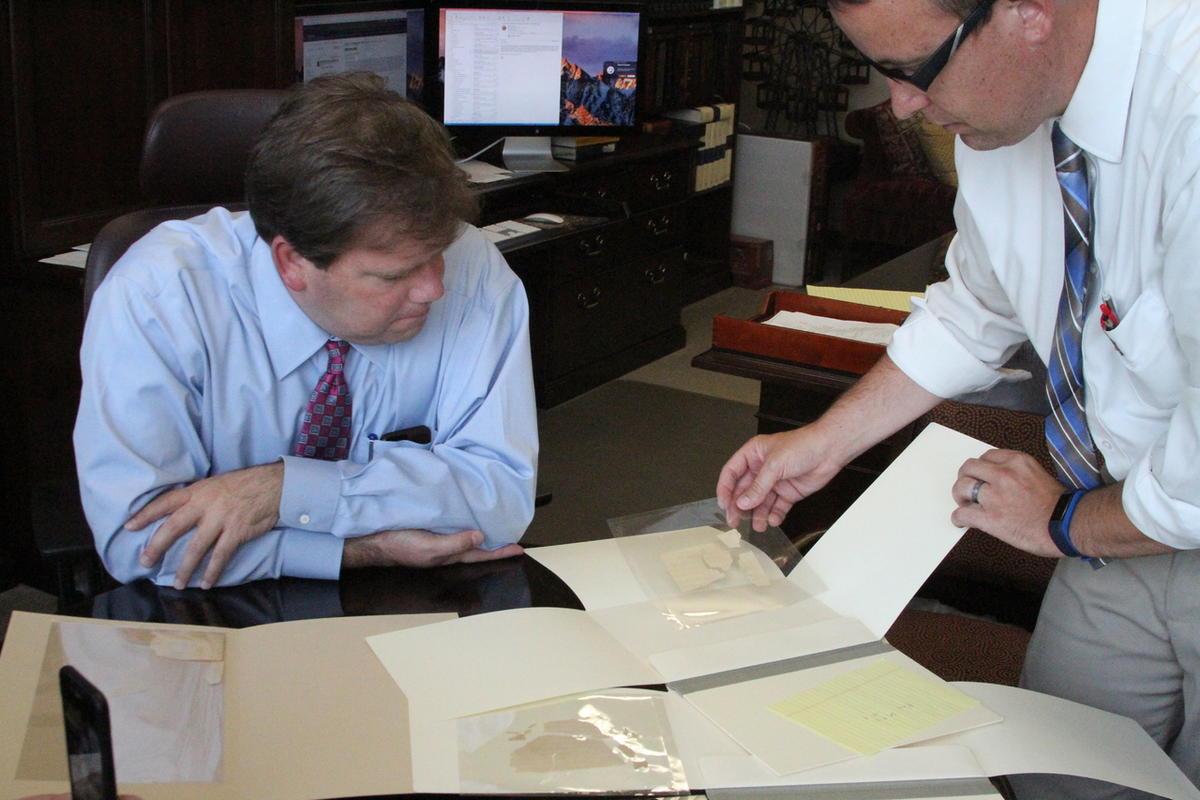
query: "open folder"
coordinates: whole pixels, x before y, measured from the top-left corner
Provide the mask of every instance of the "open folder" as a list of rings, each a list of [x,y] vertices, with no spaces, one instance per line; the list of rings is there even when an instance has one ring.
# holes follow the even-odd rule
[[[0,660],[0,793],[7,798],[67,790],[61,718],[53,676],[65,662],[94,677],[113,705],[119,788],[144,798],[312,798],[419,792],[523,794],[549,792],[679,793],[684,790],[966,779],[1028,771],[1081,774],[1181,799],[1200,799],[1198,792],[1141,729],[1127,718],[1009,687],[972,684],[944,685],[880,639],[897,614],[956,539],[948,487],[959,464],[988,446],[932,425],[856,503],[787,577],[722,529],[694,529],[531,551],[584,597],[587,610],[532,608],[453,619],[440,615],[305,620],[238,630],[89,620],[15,613]],[[898,693],[916,694],[912,708],[893,708],[904,724],[851,730],[837,692],[849,685],[854,699],[895,704]],[[665,580],[692,586],[709,580],[696,594],[664,592]],[[134,719],[148,729],[118,728]]]

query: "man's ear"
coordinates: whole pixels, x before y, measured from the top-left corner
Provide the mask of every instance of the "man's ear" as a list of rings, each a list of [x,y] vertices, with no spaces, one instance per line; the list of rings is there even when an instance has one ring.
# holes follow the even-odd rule
[[[1054,0],[1016,0],[1014,7],[1019,19],[1023,36],[1031,43],[1038,44],[1046,42],[1049,38],[1053,29],[1056,6]]]
[[[275,235],[270,244],[271,252],[278,274],[287,288],[294,292],[303,292],[307,287],[307,272],[314,267],[311,262],[305,258],[285,239],[280,235]]]

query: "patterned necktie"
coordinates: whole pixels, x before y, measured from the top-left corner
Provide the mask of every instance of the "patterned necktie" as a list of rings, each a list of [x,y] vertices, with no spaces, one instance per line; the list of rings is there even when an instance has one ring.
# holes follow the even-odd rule
[[[1055,122],[1052,137],[1055,165],[1063,196],[1065,229],[1065,279],[1059,305],[1055,334],[1049,361],[1046,390],[1052,413],[1046,417],[1045,430],[1050,453],[1058,469],[1060,479],[1065,485],[1088,489],[1102,484],[1100,460],[1086,422],[1081,344],[1090,258],[1091,219],[1086,160],[1080,148],[1067,137]]]
[[[349,348],[349,342],[330,338],[324,345],[329,354],[327,370],[314,387],[302,417],[293,451],[293,455],[326,460],[340,460],[348,458],[351,423],[351,399],[344,375],[345,356]]]

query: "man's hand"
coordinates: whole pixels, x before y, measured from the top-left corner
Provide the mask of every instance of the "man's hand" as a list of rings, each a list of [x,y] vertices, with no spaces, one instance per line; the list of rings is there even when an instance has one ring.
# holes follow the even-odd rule
[[[174,542],[190,531],[194,531],[175,574],[174,588],[184,589],[198,565],[207,553],[212,553],[200,584],[205,590],[215,584],[223,569],[238,547],[270,530],[277,523],[284,469],[282,461],[217,475],[161,494],[136,513],[124,526],[131,531],[138,531],[158,520],[165,518],[145,547],[139,559],[143,567],[155,566]]]
[[[885,355],[814,423],[794,431],[753,438],[734,454],[724,466],[718,479],[717,498],[730,526],[736,526],[746,511],[752,512],[754,529],[761,532],[769,525],[780,525],[792,505],[826,485],[844,465],[936,405],[941,400],[910,379]]]
[[[1048,473],[1035,458],[1025,453],[1009,450],[989,450],[977,459],[968,459],[961,467],[951,491],[959,507],[951,514],[951,520],[956,526],[977,528],[1022,550],[1037,555],[1057,558],[1063,556],[1049,536],[1048,522],[1057,501],[1064,490],[1062,484]]]
[[[828,449],[812,425],[795,430],[771,435],[756,436],[743,445],[726,463],[720,473],[717,486],[717,499],[730,526],[736,527],[745,512],[752,512],[753,528],[761,533],[768,525],[779,526],[792,505],[821,488],[838,472],[842,465],[826,459]]]
[[[959,507],[951,514],[951,522],[961,527],[975,527],[1027,552],[1059,559],[1062,555],[1050,537],[1047,523],[1064,488],[1028,454],[1006,450],[990,450],[977,459],[968,459],[962,466],[951,491]],[[1124,510],[1122,500],[1123,483],[1116,483],[1088,491],[1077,507],[1071,526],[1071,539],[1077,550],[1085,556],[1127,558],[1173,552],[1174,548],[1149,538],[1135,527]]]
[[[438,534],[425,530],[403,530],[387,531],[345,540],[341,568],[348,569],[371,566],[431,567],[457,563],[470,563],[501,559],[522,554],[525,550],[518,544],[509,544],[492,551],[480,549],[485,537],[479,530],[468,530],[453,534]]]

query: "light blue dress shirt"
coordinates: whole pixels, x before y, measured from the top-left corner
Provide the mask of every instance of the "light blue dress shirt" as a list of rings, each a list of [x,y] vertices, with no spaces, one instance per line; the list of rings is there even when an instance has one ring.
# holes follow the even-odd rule
[[[278,527],[240,547],[218,581],[226,585],[282,575],[338,578],[344,539],[392,529],[417,528],[443,533],[481,529],[488,550],[518,540],[532,518],[537,456],[537,430],[528,334],[528,307],[523,285],[477,229],[467,226],[445,254],[445,289],[416,338],[394,345],[353,345],[345,369],[353,406],[350,457],[337,463],[288,456],[310,392],[327,367],[326,332],[309,319],[291,297],[276,272],[267,243],[258,238],[249,215],[216,208],[197,219],[164,223],[130,248],[97,290],[86,323],[81,356],[83,388],[74,439],[83,505],[104,565],[121,582],[143,577],[170,585],[190,534],[179,539],[155,568],[141,568],[137,558],[158,524],[133,533],[123,523],[158,494],[205,477],[284,459],[285,472]],[[421,424],[432,430],[432,444],[373,441],[370,437]],[[191,577],[198,584],[203,565]]]

